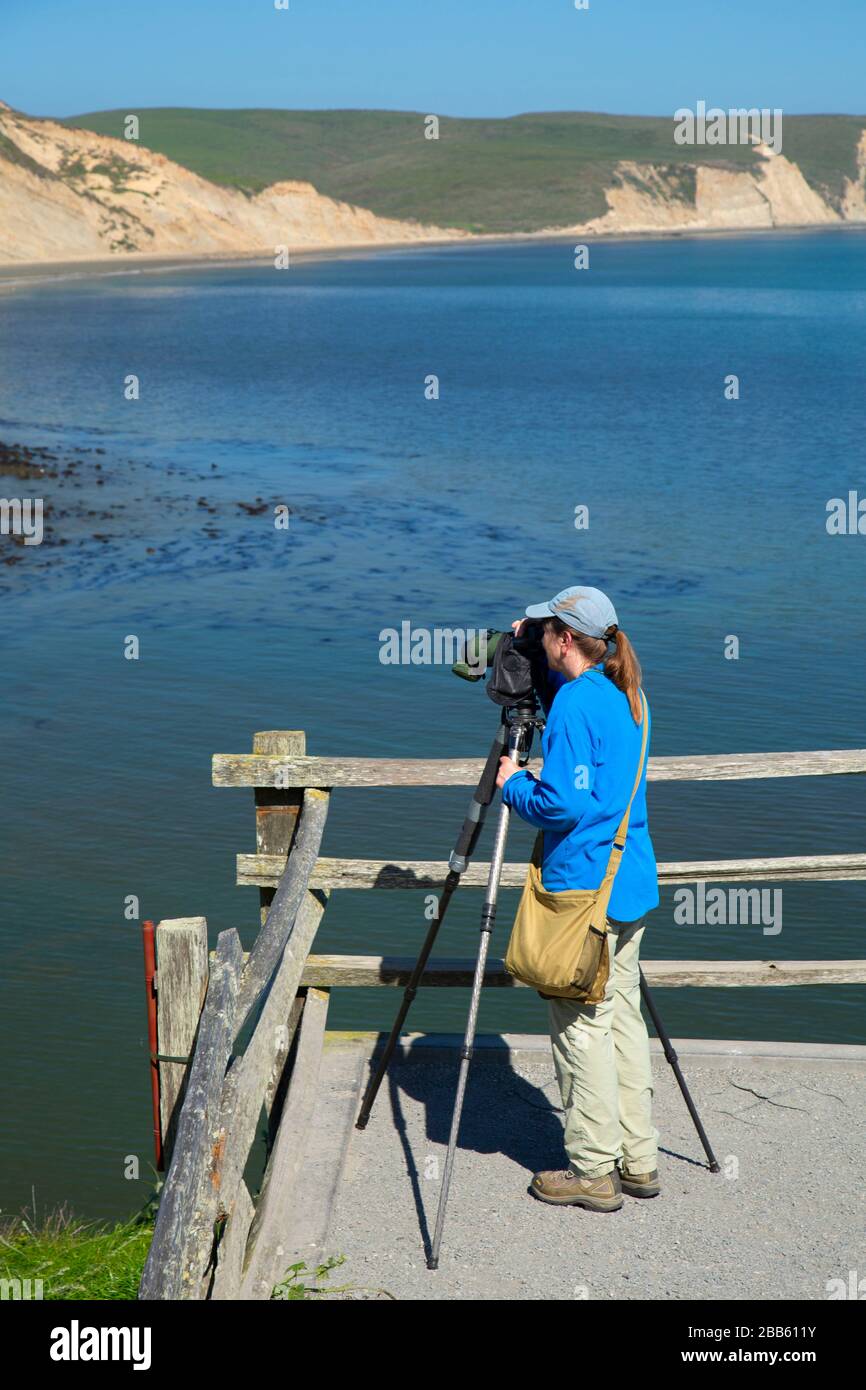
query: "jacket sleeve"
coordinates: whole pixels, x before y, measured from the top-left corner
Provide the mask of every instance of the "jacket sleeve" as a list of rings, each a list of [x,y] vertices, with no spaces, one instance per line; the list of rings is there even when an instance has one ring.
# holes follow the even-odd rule
[[[590,804],[595,774],[595,760],[591,736],[582,710],[571,701],[566,719],[562,702],[553,702],[544,737],[544,761],[540,778],[525,770],[509,777],[502,790],[503,801],[526,821],[540,829],[567,833],[575,827]]]

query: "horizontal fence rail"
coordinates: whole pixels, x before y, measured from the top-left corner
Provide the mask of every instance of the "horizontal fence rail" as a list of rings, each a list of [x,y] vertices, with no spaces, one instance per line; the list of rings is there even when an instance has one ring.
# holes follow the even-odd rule
[[[698,960],[684,961],[644,960],[641,965],[648,982],[657,987],[770,987],[790,985],[866,984],[866,960],[839,959],[819,961],[780,960]],[[309,954],[300,977],[300,986],[318,988],[351,987],[406,986],[417,957],[346,954]],[[471,987],[476,963],[474,959],[433,957],[419,984],[424,988]],[[508,974],[503,960],[490,958],[484,978],[484,986],[532,988]]]
[[[710,986],[715,987],[775,986],[817,984],[866,984],[866,960],[810,961],[676,961],[649,960],[641,963],[648,983],[656,987]],[[415,957],[344,955],[310,955],[301,978],[302,984],[324,988],[335,986],[406,986],[415,963]],[[433,961],[419,982],[425,987],[472,986],[475,960],[441,958]],[[512,977],[501,960],[489,960],[484,979],[485,986],[530,988]]]
[[[212,784],[221,787],[346,787],[365,788],[441,786],[476,786],[485,762],[481,759],[401,759],[342,757],[286,756],[255,754],[214,754],[213,759]],[[647,778],[651,781],[716,781],[865,773],[866,769],[866,749],[657,757],[648,759]],[[537,773],[541,763],[529,765]]]
[[[866,853],[658,863],[659,886],[705,882],[770,882],[849,881],[866,879]],[[310,888],[317,889],[435,890],[442,887],[449,870],[445,861],[401,861],[329,858],[319,858],[310,880]],[[237,884],[241,886],[272,887],[278,884],[285,865],[285,857],[277,855],[238,854],[237,859]],[[503,865],[500,883],[502,888],[522,888],[528,868],[527,863],[514,862]],[[461,878],[462,887],[486,887],[489,863],[471,862]]]

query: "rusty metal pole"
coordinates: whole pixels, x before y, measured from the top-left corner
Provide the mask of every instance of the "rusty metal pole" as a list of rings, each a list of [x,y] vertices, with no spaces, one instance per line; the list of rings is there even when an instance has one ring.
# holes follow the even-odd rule
[[[144,954],[149,1056],[150,1060],[155,1160],[157,1171],[162,1172],[164,1168],[164,1160],[160,1114],[160,1093],[156,993],[154,981],[156,972],[155,937],[154,923],[149,919],[142,923]]]

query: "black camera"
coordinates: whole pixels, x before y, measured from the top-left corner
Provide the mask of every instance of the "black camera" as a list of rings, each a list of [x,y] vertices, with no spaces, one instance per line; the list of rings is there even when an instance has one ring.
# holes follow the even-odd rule
[[[543,646],[543,621],[527,620],[519,636],[498,630],[482,630],[483,641],[477,637],[467,643],[462,659],[452,665],[453,673],[469,681],[479,681],[489,672],[486,688],[487,695],[497,704],[508,707],[535,704],[539,701],[544,705],[549,673]]]

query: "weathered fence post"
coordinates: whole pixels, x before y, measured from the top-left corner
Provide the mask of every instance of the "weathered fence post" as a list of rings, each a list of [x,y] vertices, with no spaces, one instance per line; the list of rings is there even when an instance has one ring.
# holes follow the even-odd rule
[[[197,1254],[188,1247],[202,1171],[207,1168],[211,1129],[218,1112],[219,1100],[233,1039],[239,977],[243,955],[240,939],[235,929],[219,935],[184,1100],[176,1130],[175,1151],[160,1201],[154,1233],[139,1289],[140,1300],[173,1300],[201,1296]]]
[[[212,1135],[211,1162],[199,1196],[197,1220],[203,1231],[209,1230],[219,1201],[227,1217],[227,1226],[217,1250],[217,1267],[211,1298],[237,1298],[241,1271],[236,1251],[242,1233],[242,1259],[251,1217],[248,1198],[242,1179],[258,1122],[263,1100],[276,1089],[274,1078],[290,1047],[299,1016],[302,1020],[301,1001],[296,1000],[299,981],[325,907],[320,895],[307,892],[255,1029],[242,1058],[235,1059],[227,1074],[222,1092],[218,1132]]]
[[[308,884],[318,857],[329,804],[329,793],[324,790],[309,788],[303,794],[303,812],[286,866],[268,912],[265,924],[261,929],[250,953],[242,976],[237,1005],[236,1036],[272,979],[294,926],[298,914],[308,894]]]
[[[291,848],[303,799],[303,790],[295,787],[286,789],[267,787],[258,787],[254,790],[256,814],[256,845],[258,854],[272,854],[285,860]],[[305,731],[260,731],[253,735],[253,754],[303,756],[306,751]],[[262,888],[260,892],[260,918],[263,926],[274,894],[274,889]]]
[[[267,917],[250,952],[239,986],[233,1016],[231,1042],[236,1040],[244,1024],[261,1002],[261,1011],[242,1057],[236,1059],[220,1081],[218,1101],[209,1112],[206,1160],[196,1174],[197,1186],[184,1236],[187,1254],[188,1297],[207,1298],[211,1282],[209,1257],[214,1251],[214,1223],[220,1214],[228,1220],[222,1240],[232,1239],[225,1253],[227,1266],[234,1262],[247,1207],[241,1187],[243,1174],[264,1100],[272,1103],[298,1017],[294,1004],[302,972],[324,910],[327,895],[310,891],[307,886],[318,855],[330,800],[326,791],[307,789],[298,831]],[[231,1282],[227,1275],[220,1278],[220,1297],[231,1297]],[[219,1245],[215,1251],[218,1269],[221,1257]]]
[[[156,931],[157,966],[157,1018],[159,1053],[162,1057],[190,1058],[208,983],[208,952],[206,919],[202,917],[161,920]],[[159,1061],[160,1095],[160,1117],[165,1169],[169,1167],[188,1069],[188,1061],[172,1062]]]

